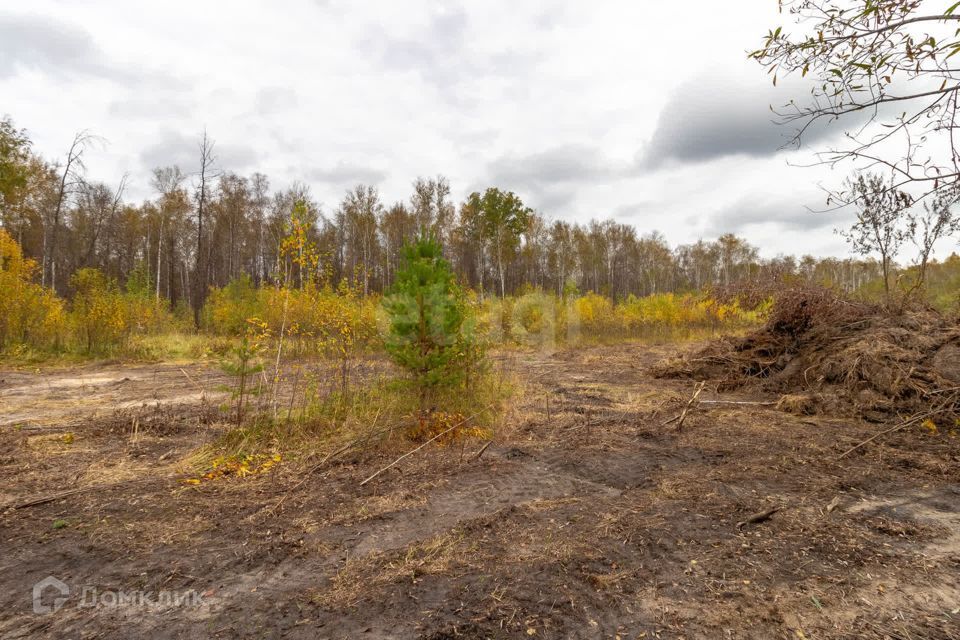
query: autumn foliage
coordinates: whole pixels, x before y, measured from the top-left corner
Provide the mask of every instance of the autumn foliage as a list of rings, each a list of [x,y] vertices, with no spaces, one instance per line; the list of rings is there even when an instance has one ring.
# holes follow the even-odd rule
[[[103,275],[99,270],[90,268],[79,269],[69,278],[74,294],[68,302],[58,297],[50,289],[41,286],[35,282],[38,266],[34,261],[24,258],[16,241],[0,228],[0,349],[75,350],[86,353],[104,353],[122,346],[131,336],[162,332],[171,328],[175,323],[166,303],[132,290],[122,292],[115,281]]]
[[[736,297],[717,299],[707,295],[665,293],[617,300],[596,293],[555,295],[529,287],[522,295],[481,299],[474,291],[457,289],[469,341],[459,340],[456,348],[467,378],[480,362],[485,346],[499,344],[543,348],[586,341],[685,337],[690,334],[735,329],[761,322],[770,301],[751,301],[751,308],[742,308]],[[349,361],[362,352],[382,348],[389,325],[378,294],[363,295],[358,279],[343,280],[334,288],[320,266],[320,253],[298,227],[294,214],[283,254],[289,256],[288,278],[275,285],[258,286],[244,273],[224,287],[211,289],[202,315],[202,329],[207,333],[232,339],[249,336],[251,324],[256,325],[259,342],[283,340],[283,352],[295,356],[320,356],[340,361],[345,383]],[[7,350],[19,345],[38,350],[68,350],[92,354],[112,353],[135,344],[137,338],[181,329],[186,325],[173,314],[166,299],[155,297],[147,271],[136,269],[124,288],[95,268],[78,269],[70,278],[71,297],[64,299],[36,283],[37,265],[23,256],[12,236],[0,229],[0,348]]]
[[[770,305],[770,300],[763,300],[751,308],[743,308],[737,300],[722,301],[705,294],[681,294],[665,293],[639,297],[631,295],[620,301],[592,292],[581,295],[563,297],[534,291],[521,296],[487,302],[483,311],[492,318],[492,334],[500,343],[549,348],[555,346],[595,341],[608,341],[638,339],[680,339],[707,333],[735,330],[761,323]]]
[[[0,228],[0,349],[5,349],[15,344],[27,344],[47,348],[59,345],[65,337],[66,318],[64,302],[56,297],[51,291],[36,284],[33,279],[38,267],[34,261],[24,258],[20,246],[6,231]]]

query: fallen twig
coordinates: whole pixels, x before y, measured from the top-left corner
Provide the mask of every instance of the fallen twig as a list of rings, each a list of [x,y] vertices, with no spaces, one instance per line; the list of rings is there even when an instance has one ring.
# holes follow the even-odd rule
[[[338,456],[346,452],[358,444],[368,440],[373,437],[387,433],[407,424],[405,423],[398,423],[373,432],[368,433],[353,439],[338,449],[328,454],[317,464],[305,472],[302,480],[286,491],[289,493],[297,489],[305,483],[309,478],[313,474],[321,468],[328,462]]]
[[[828,514],[832,512],[837,509],[840,504],[841,500],[839,495],[833,498],[826,508],[826,511]]]
[[[184,368],[178,368],[184,375],[188,380],[189,382],[199,388],[202,394],[205,394],[206,391],[204,385],[197,383],[189,374]]]
[[[41,505],[95,488],[96,487],[88,487],[76,488],[27,500],[22,502],[9,504],[1,508],[0,511],[8,509],[18,509]]]
[[[74,495],[95,490],[108,489],[122,484],[127,487],[134,486],[155,482],[161,478],[151,477],[133,481],[112,483],[95,484],[82,487],[77,487],[59,492],[36,497],[18,502],[11,502],[4,505],[0,505],[0,513],[9,510],[15,510],[37,506],[51,502]]]
[[[414,449],[402,455],[385,467],[382,468],[361,482],[359,486],[363,486],[381,474],[394,466],[409,456],[423,449],[430,443],[451,432],[465,423],[490,409],[493,405],[489,405],[479,411],[455,424],[447,429],[437,434]]]
[[[35,425],[20,423],[12,423],[8,424],[0,425],[0,428],[6,428],[9,426],[11,431],[15,433],[22,432],[39,432],[50,431],[54,432],[58,431],[62,431],[71,427],[73,423],[64,425]]]
[[[681,413],[678,417],[678,422],[676,427],[676,431],[680,431],[688,413],[697,401],[698,397],[705,387],[706,381],[700,381],[694,391],[694,392]]]
[[[747,401],[725,400],[700,400],[699,404],[723,404],[742,405],[765,406],[774,406],[778,403],[774,401]]]
[[[484,444],[483,446],[479,451],[472,456],[471,460],[479,460],[484,453],[489,447],[493,443],[493,439]]]
[[[837,460],[841,459],[861,447],[882,436],[893,432],[914,424],[934,415],[937,412],[930,412],[912,417],[892,427],[877,433],[869,438],[848,449],[837,457]]]
[[[763,522],[769,519],[774,514],[781,510],[781,507],[773,507],[773,508],[760,512],[756,513],[737,523],[736,527],[739,531],[748,524],[753,524]]]

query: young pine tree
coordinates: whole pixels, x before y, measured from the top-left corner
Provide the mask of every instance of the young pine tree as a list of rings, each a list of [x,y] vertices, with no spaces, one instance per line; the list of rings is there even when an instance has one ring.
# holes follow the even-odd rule
[[[250,392],[247,387],[247,383],[251,376],[263,370],[263,364],[254,361],[258,351],[257,345],[252,343],[245,335],[238,346],[230,351],[230,358],[223,360],[220,364],[222,370],[226,373],[237,378],[237,385],[232,394],[237,400],[236,413],[236,427],[241,428],[243,421],[243,414],[246,402],[246,397]]]
[[[423,238],[404,248],[402,267],[397,273],[395,282],[383,300],[383,305],[389,317],[389,329],[385,341],[386,349],[394,361],[412,374],[418,394],[421,414],[426,413],[434,391],[440,387],[452,385],[461,379],[464,341],[461,331],[465,315],[465,305],[462,294],[449,265],[443,257],[440,245],[434,239]]]

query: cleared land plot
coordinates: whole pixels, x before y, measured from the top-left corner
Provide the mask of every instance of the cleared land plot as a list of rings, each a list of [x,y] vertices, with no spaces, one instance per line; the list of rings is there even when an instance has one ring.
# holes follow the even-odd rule
[[[482,441],[425,449],[364,486],[359,483],[412,445],[391,441],[377,448],[350,451],[307,475],[318,460],[286,459],[263,474],[186,485],[186,462],[197,448],[231,428],[215,406],[227,396],[216,388],[226,381],[213,369],[169,365],[87,367],[47,374],[0,373],[0,501],[9,507],[0,514],[0,635],[6,638],[71,637],[508,638],[696,638],[960,638],[960,444],[947,433],[931,434],[918,427],[891,433],[839,460],[840,454],[884,427],[849,419],[789,415],[762,404],[704,404],[689,414],[680,431],[665,422],[679,413],[694,389],[691,381],[653,379],[646,369],[672,349],[637,345],[499,357],[524,383],[494,443],[476,460]],[[80,607],[76,593],[54,614],[33,613],[31,586],[51,574],[73,586],[90,584],[100,590],[198,592],[203,601],[197,606]],[[708,386],[701,398],[775,402],[778,397],[718,394]],[[13,507],[75,489],[84,490],[31,506]],[[745,522],[775,507],[780,509],[761,522]]]

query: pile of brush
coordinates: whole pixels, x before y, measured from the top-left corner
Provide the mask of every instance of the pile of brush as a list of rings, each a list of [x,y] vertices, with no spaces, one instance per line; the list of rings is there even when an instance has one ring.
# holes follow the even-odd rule
[[[765,391],[782,393],[781,408],[796,413],[853,413],[880,420],[891,414],[927,413],[935,423],[954,428],[960,415],[960,324],[932,310],[920,308],[893,311],[882,306],[850,300],[822,287],[797,286],[779,292],[764,327],[745,336],[722,338],[691,354],[658,363],[652,373],[659,377],[684,377],[715,381],[721,389],[754,385]]]

